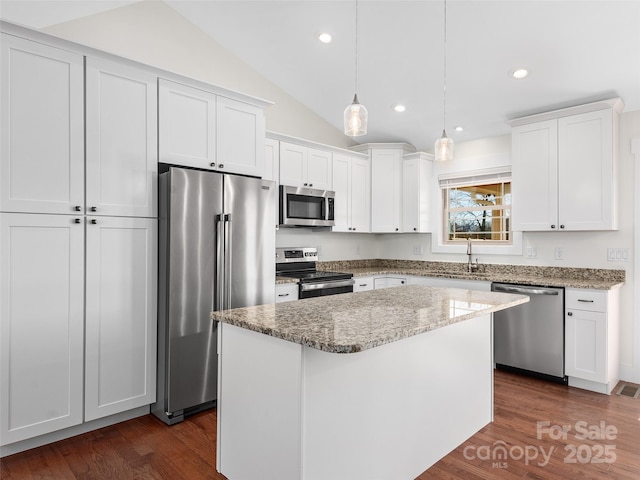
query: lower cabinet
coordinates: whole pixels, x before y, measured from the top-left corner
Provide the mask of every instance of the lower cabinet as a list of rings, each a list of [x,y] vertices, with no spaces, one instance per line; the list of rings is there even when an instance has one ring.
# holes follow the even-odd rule
[[[599,290],[565,289],[565,372],[569,379],[569,385],[603,393],[609,394],[619,381],[618,364],[618,344],[619,290]]]
[[[299,288],[297,283],[289,283],[287,284],[276,284],[276,290],[275,302],[280,303],[298,300],[298,292]]]
[[[374,279],[374,289],[388,288],[400,286],[407,285],[407,277],[399,277],[385,276],[383,277],[379,277]]]
[[[89,217],[60,215],[0,213],[0,404],[0,440],[6,445],[70,427],[91,420],[152,403],[155,399],[157,220],[141,218]]]

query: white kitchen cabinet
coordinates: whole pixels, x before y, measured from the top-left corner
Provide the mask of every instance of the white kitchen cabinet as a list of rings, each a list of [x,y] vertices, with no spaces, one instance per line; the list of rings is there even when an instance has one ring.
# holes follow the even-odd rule
[[[326,190],[332,190],[332,154],[331,152],[285,142],[280,142],[280,185],[312,188]]]
[[[354,277],[355,282],[353,288],[353,292],[359,292],[366,291],[374,289],[374,276],[367,276],[365,277]]]
[[[619,289],[606,291],[575,289],[565,289],[565,372],[569,379],[569,385],[602,393],[609,394],[616,385],[619,379],[618,367],[619,337]]]
[[[0,211],[67,214],[84,210],[84,92],[83,55],[8,35],[2,33],[0,80],[1,143],[0,176]]]
[[[216,94],[207,91],[160,78],[158,82],[159,94],[158,109],[159,149],[159,162],[189,166],[207,169],[212,169],[216,167]]]
[[[79,216],[0,213],[0,405],[0,442],[5,445],[79,424],[83,421],[84,275],[84,224]]]
[[[429,187],[432,176],[432,156],[422,152],[413,154],[405,155],[402,162],[402,231],[407,232],[426,233],[431,231],[430,218],[430,205],[431,191]]]
[[[398,276],[385,276],[379,277],[374,278],[374,289],[388,288],[407,285],[407,278]]]
[[[377,148],[371,150],[371,169],[372,197],[371,202],[372,232],[376,233],[395,232],[402,232],[402,161],[403,153],[401,149],[383,149]]]
[[[275,292],[276,292],[275,302],[280,303],[298,300],[299,289],[299,285],[296,283],[289,283],[285,284],[276,284]]]
[[[513,229],[517,231],[552,231],[615,230],[617,226],[617,198],[616,181],[618,112],[622,109],[622,103],[618,98],[609,101],[542,114],[512,121]]]
[[[279,164],[280,148],[279,141],[274,139],[266,138],[265,141],[265,156],[264,167],[262,177],[263,179],[279,182],[279,171],[280,169]]]
[[[93,215],[107,215],[157,217],[157,78],[153,73],[117,62],[100,58],[88,57],[86,63],[86,210]]]
[[[332,231],[343,232],[370,232],[370,164],[368,159],[339,153],[333,153],[333,187],[336,195],[334,204],[335,224]]]
[[[265,146],[265,120],[263,108],[255,106],[229,98],[218,96],[216,109],[217,115],[217,170],[251,176],[262,177],[264,170]]]
[[[156,304],[157,276],[157,220],[145,218],[88,217],[86,229],[86,273],[85,422],[153,403],[156,399],[156,337],[157,325]]]

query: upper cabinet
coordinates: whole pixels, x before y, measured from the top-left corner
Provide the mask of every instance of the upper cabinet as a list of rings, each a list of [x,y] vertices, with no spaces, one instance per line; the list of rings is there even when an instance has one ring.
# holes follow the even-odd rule
[[[430,218],[430,206],[431,208],[430,196],[431,192],[429,186],[432,176],[433,160],[433,156],[422,152],[406,155],[402,162],[402,231],[413,233],[427,233],[431,231]]]
[[[370,179],[370,166],[369,159],[360,156],[337,153],[333,153],[333,186],[335,193],[335,203],[334,207],[335,217],[335,225],[332,231],[343,232],[370,232],[370,220],[371,216],[370,203],[371,194]]]
[[[215,94],[214,92],[159,78],[159,162],[182,165],[225,172],[262,177],[264,170],[265,140],[265,122],[263,108]]]
[[[163,79],[159,79],[159,161],[163,163],[183,165],[209,169],[216,168],[216,97],[213,93]]]
[[[332,152],[280,141],[280,185],[312,188],[326,190],[332,190]]]
[[[87,57],[86,62],[86,195],[87,211],[94,215],[157,217],[156,185],[157,181],[157,77],[151,72],[109,60]]]
[[[616,187],[618,114],[623,108],[622,100],[616,98],[608,101],[598,102],[512,121],[513,229],[517,231],[552,231],[613,230],[617,229],[617,192]]]
[[[353,150],[369,154],[371,162],[371,189],[372,193],[371,200],[371,231],[375,233],[396,232],[402,232],[402,161],[405,154],[415,152],[415,148],[407,144],[390,143],[392,144],[366,144],[353,147]]]
[[[70,214],[76,211],[84,211],[84,90],[83,55],[8,35],[2,33],[1,52],[1,96],[0,113],[2,126],[1,141],[0,178],[0,211],[15,212]]]

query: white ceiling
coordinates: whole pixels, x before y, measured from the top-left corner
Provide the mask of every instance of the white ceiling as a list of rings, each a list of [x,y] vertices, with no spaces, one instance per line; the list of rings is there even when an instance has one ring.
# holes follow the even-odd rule
[[[640,0],[568,0],[447,0],[447,131],[457,142],[509,133],[505,122],[513,117],[615,96],[622,96],[627,110],[640,110]],[[355,2],[351,0],[243,1],[167,0],[166,3],[262,74],[332,124],[342,129],[342,111],[351,102],[355,88]],[[369,110],[369,134],[356,139],[360,142],[402,141],[414,144],[419,150],[432,151],[434,140],[442,134],[443,118],[443,1],[422,0],[358,1],[358,97]],[[131,1],[59,1],[0,1],[0,18],[20,24],[40,28],[135,2]],[[525,65],[531,72],[528,78],[517,81],[509,77],[510,69]],[[318,33],[330,32],[334,42],[326,46],[317,41]],[[404,103],[408,109],[402,115],[391,110],[395,103]],[[456,124],[465,127],[462,133],[454,132]]]

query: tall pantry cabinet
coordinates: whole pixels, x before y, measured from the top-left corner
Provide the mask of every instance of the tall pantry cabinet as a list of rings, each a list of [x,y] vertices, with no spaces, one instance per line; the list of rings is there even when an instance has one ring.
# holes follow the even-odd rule
[[[135,66],[81,54],[2,33],[0,107],[2,127],[0,172],[0,438],[3,446],[149,404],[155,400],[157,193],[157,78]]]

